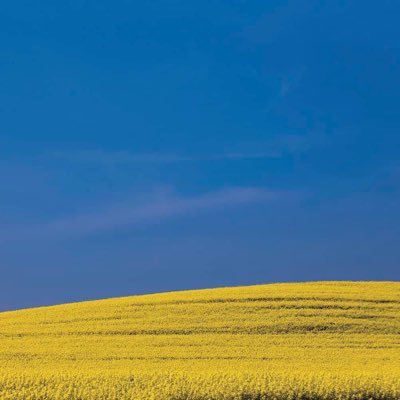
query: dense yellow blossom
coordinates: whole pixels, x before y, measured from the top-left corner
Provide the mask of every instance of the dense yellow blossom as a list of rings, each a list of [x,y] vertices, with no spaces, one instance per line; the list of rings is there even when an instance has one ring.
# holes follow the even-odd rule
[[[151,399],[155,400],[248,399],[328,399],[400,399],[400,282],[316,282],[296,284],[277,284],[156,294],[87,302],[0,313],[0,399],[115,400]]]

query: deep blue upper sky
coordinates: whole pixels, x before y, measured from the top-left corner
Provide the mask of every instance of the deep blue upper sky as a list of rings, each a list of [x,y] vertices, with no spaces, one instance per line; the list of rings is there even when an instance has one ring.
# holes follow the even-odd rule
[[[400,3],[395,1],[246,1],[242,0],[196,1],[71,0],[66,2],[15,0],[3,0],[0,9],[0,309],[167,290],[282,281],[333,279],[370,280],[398,280],[400,276],[400,155]]]

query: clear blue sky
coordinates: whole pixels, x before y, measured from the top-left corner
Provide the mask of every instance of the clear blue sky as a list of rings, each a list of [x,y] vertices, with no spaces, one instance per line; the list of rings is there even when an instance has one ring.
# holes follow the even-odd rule
[[[400,3],[395,1],[269,1],[93,0],[50,1],[2,0],[0,16],[0,309],[5,309],[166,290],[297,280],[346,279],[357,280],[398,280],[400,276],[400,112]]]

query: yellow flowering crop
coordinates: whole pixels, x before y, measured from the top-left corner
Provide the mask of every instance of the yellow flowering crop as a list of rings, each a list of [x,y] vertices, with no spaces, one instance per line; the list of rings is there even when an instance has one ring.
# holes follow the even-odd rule
[[[400,400],[400,282],[316,282],[293,284],[278,284],[166,293],[87,302],[0,313],[0,400],[6,400],[68,400],[207,400],[232,399],[250,400],[375,399]]]

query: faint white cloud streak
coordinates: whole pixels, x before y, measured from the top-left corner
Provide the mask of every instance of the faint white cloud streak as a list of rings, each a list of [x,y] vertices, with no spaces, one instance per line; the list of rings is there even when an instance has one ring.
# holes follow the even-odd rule
[[[176,154],[150,153],[137,154],[126,151],[106,151],[100,150],[84,150],[67,153],[55,153],[55,156],[74,162],[85,164],[121,165],[134,164],[170,164],[186,162],[244,160],[275,158],[281,155],[275,151],[267,152],[248,153],[240,152],[234,152],[208,155],[204,156],[188,156]]]
[[[67,237],[79,237],[131,228],[141,225],[204,211],[224,208],[230,206],[237,206],[247,204],[268,202],[273,201],[280,197],[280,193],[261,188],[247,187],[237,187],[235,188],[227,188],[198,195],[188,196],[182,196],[174,194],[164,194],[141,204],[122,204],[114,205],[89,213],[67,216],[44,223],[20,227],[13,234],[13,238],[40,237],[58,238]]]

